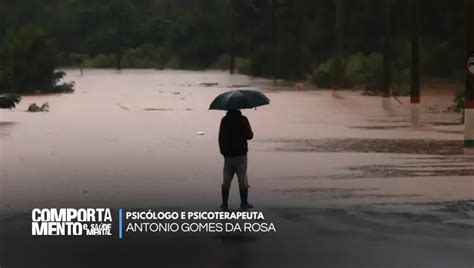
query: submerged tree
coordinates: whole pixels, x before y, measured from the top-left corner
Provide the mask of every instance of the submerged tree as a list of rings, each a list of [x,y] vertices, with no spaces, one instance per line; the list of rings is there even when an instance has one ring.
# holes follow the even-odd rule
[[[465,147],[474,148],[474,76],[466,71],[465,89],[464,110],[465,132],[465,139],[464,143]],[[466,53],[469,58],[474,52],[474,18],[473,20],[474,12],[474,0],[468,0],[467,7],[467,15],[466,17],[470,19],[467,26],[467,38]]]
[[[34,26],[25,26],[9,38],[4,47],[0,52],[0,90],[3,92],[59,92],[72,91],[73,84],[65,84],[57,85],[58,81],[64,76],[64,72],[56,71],[58,54],[52,41],[46,35],[42,29]]]
[[[420,90],[420,86],[419,47],[419,40],[420,18],[420,0],[412,0],[411,9],[412,14],[411,37],[411,68],[410,66],[411,74],[410,101],[412,106],[411,109],[411,120],[413,125],[419,125],[419,119]]]
[[[344,22],[344,0],[335,0],[336,10],[335,35],[334,64],[333,69],[334,67],[333,74],[333,94],[338,90],[343,87],[344,72],[343,59],[343,42],[344,32],[343,28]]]
[[[384,11],[383,13],[385,17],[384,29],[385,27],[384,36],[384,42],[383,65],[383,107],[387,109],[390,108],[391,82],[391,0],[384,0]]]
[[[20,96],[13,94],[0,94],[0,109],[10,109],[15,108],[18,103],[20,102],[21,98]]]

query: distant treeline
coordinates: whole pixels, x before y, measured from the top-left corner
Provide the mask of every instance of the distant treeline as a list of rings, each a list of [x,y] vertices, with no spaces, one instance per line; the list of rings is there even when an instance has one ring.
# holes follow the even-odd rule
[[[293,80],[302,79],[312,73],[314,82],[324,84],[324,70],[329,68],[334,49],[335,5],[333,0],[103,0],[1,0],[0,5],[0,40],[3,44],[12,35],[28,24],[41,28],[53,41],[59,53],[59,65],[68,66],[134,68],[177,68],[181,69],[234,68],[238,71],[258,76],[274,76]],[[421,75],[451,77],[462,74],[466,43],[466,0],[421,0]],[[351,69],[373,69],[379,71],[380,58],[383,48],[384,27],[383,1],[378,0],[345,1],[344,20],[344,56]],[[394,71],[402,74],[408,72],[410,36],[410,0],[392,0],[393,51],[395,60]],[[360,74],[347,74],[356,80]]]

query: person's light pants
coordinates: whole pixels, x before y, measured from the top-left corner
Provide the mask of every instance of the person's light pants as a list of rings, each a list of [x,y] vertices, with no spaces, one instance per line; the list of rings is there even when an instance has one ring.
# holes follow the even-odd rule
[[[240,189],[248,189],[247,166],[247,155],[242,156],[234,157],[224,157],[223,182],[223,188],[228,189],[230,188],[232,180],[235,174],[237,174]]]

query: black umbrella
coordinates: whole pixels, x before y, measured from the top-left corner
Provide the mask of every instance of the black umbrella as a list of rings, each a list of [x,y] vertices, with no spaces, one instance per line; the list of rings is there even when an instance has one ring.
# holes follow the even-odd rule
[[[266,105],[270,103],[270,99],[262,93],[258,91],[252,90],[234,90],[219,95],[214,99],[210,105],[209,109],[216,110],[226,110],[245,109],[254,108],[260,106]]]

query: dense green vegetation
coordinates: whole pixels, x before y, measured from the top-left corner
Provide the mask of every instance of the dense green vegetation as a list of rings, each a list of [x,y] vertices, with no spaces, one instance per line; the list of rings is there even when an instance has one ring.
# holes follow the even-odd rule
[[[21,101],[21,97],[17,95],[13,94],[0,94],[0,109],[10,109],[15,108],[17,104]]]
[[[34,26],[26,25],[7,39],[4,45],[0,50],[0,88],[3,91],[11,91],[20,93],[25,92],[63,92],[72,90],[72,84],[62,84],[58,85],[58,81],[64,76],[64,72],[56,71],[57,63],[57,52],[55,47],[51,41],[40,28]]]
[[[457,91],[454,96],[453,103],[452,107],[450,107],[452,110],[458,113],[462,114],[462,122],[464,122],[464,118],[465,102],[465,91],[463,90],[461,91]]]
[[[335,4],[332,0],[163,0],[5,0],[0,2],[0,42],[7,44],[12,35],[19,32],[25,25],[31,24],[41,29],[54,44],[59,52],[57,62],[64,66],[135,68],[181,68],[186,69],[231,68],[231,61],[238,71],[258,76],[274,76],[291,80],[304,79],[309,73],[317,84],[326,88],[330,82],[331,59],[334,51]],[[462,75],[462,62],[465,56],[466,1],[422,0],[421,29],[421,74],[425,76],[455,77]],[[382,1],[378,0],[345,1],[344,46],[346,84],[371,83],[368,88],[379,88],[384,24]],[[393,0],[392,40],[394,57],[393,70],[394,76],[393,83],[402,89],[409,74],[410,0]],[[46,76],[50,78],[34,85],[51,89],[51,76]],[[49,42],[44,48],[46,54],[51,53]]]

